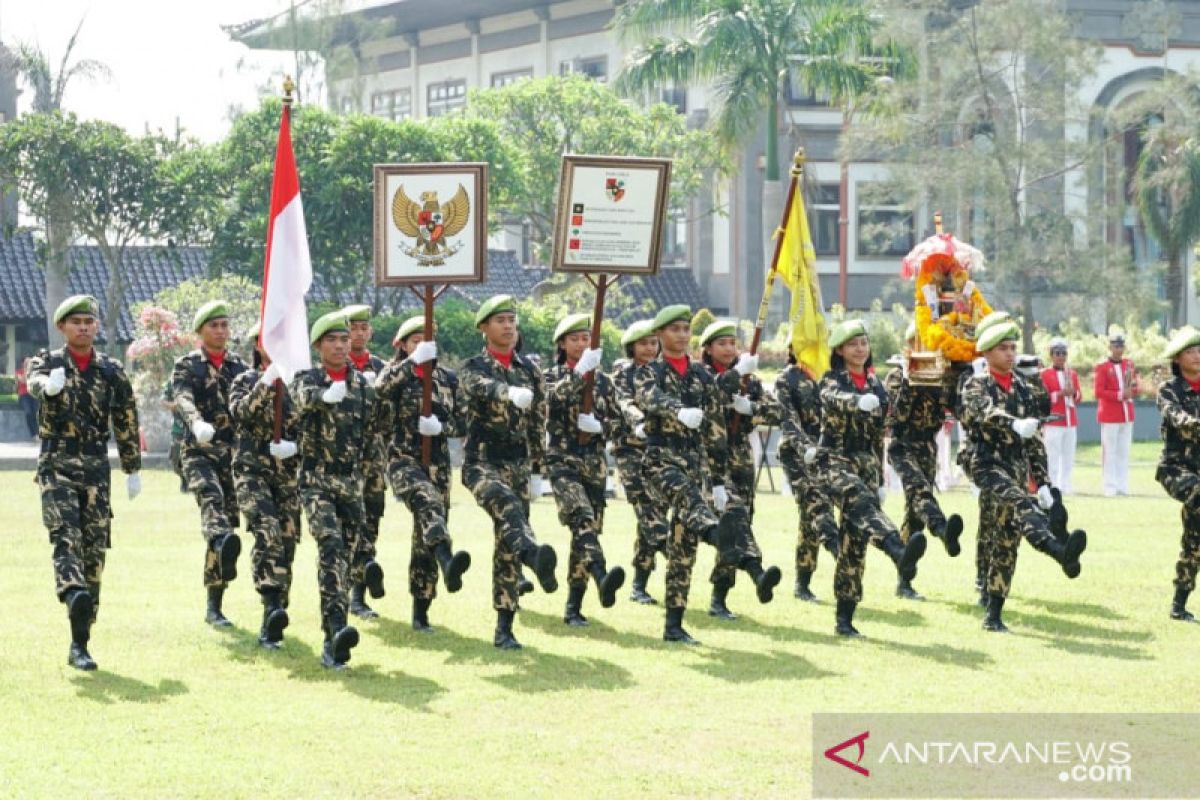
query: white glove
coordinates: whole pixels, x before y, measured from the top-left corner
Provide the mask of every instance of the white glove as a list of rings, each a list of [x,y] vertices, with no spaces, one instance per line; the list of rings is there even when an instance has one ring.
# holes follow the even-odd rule
[[[533,391],[527,388],[518,386],[510,386],[507,391],[509,401],[519,409],[524,410],[529,408],[533,401]]]
[[[274,384],[274,382],[282,377],[279,367],[274,361],[263,372],[260,377],[259,382],[269,386]]]
[[[857,405],[859,410],[867,413],[871,413],[879,409],[880,403],[878,396],[873,393],[869,393],[860,396],[858,400]]]
[[[644,423],[638,423],[634,429],[634,434],[636,438],[641,439],[646,439],[646,435]]]
[[[439,419],[433,415],[428,416],[420,416],[418,420],[418,429],[420,434],[424,436],[439,436],[443,431],[443,425]]]
[[[717,512],[723,512],[728,504],[728,495],[724,485],[714,485],[712,491],[714,507]]]
[[[580,413],[577,417],[577,426],[580,431],[590,434],[599,434],[603,432],[603,427],[599,420],[592,413],[584,414]]]
[[[541,474],[531,474],[529,481],[529,498],[531,501],[535,500],[543,494],[542,479]]]
[[[332,405],[338,405],[347,395],[347,386],[345,380],[341,381],[334,381],[322,394],[322,400],[326,403]]]
[[[269,451],[272,457],[282,460],[295,456],[297,452],[297,447],[296,443],[289,440],[282,439],[277,442],[272,442],[269,446]]]
[[[140,475],[136,472],[127,475],[126,482],[128,498],[131,500],[135,499],[141,492],[141,484]]]
[[[1049,486],[1043,485],[1038,488],[1037,497],[1039,506],[1044,510],[1050,509],[1054,503],[1054,499]]]
[[[749,416],[753,414],[754,404],[746,395],[738,394],[733,396],[733,407],[738,414]]]
[[[735,371],[743,377],[757,370],[759,360],[757,355],[746,353],[742,353],[739,357],[734,367]]]
[[[602,349],[596,348],[585,349],[574,368],[575,373],[581,377],[594,370],[600,365],[602,357]]]
[[[1026,439],[1032,437],[1037,430],[1038,426],[1038,420],[1034,418],[1024,418],[1014,420],[1011,425],[1012,428],[1021,438]]]
[[[886,501],[887,495],[888,494],[886,486],[880,486],[877,490],[877,494],[879,503],[881,507],[883,506]]]
[[[202,444],[208,443],[213,439],[215,432],[215,427],[202,419],[197,419],[191,426],[192,432],[197,441]]]
[[[988,363],[985,357],[980,356],[972,361],[972,366],[974,377],[982,377],[987,374],[988,368]]]
[[[644,413],[636,406],[631,404],[626,406],[626,416],[635,422],[641,422],[644,418]]]
[[[805,451],[803,455],[803,460],[806,465],[810,465],[815,462],[818,452],[816,447],[809,446]]]
[[[961,293],[963,297],[969,300],[973,295],[976,286],[974,281],[969,280],[964,283]]]
[[[698,408],[682,408],[676,413],[677,418],[683,425],[689,429],[694,430],[699,428],[703,421],[704,414],[702,410]]]
[[[55,396],[59,394],[65,386],[66,377],[64,368],[60,367],[51,370],[45,382],[44,389],[44,393],[49,396]]]
[[[368,386],[374,386],[375,381],[377,377],[375,371],[363,371],[362,374]]]
[[[410,357],[414,364],[420,365],[437,358],[437,346],[435,342],[431,341],[422,341],[415,346]]]

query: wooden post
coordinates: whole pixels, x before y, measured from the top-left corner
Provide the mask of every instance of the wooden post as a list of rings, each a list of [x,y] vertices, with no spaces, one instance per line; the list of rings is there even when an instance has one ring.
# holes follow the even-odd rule
[[[283,431],[284,394],[286,390],[282,380],[277,378],[273,383],[274,397],[273,439],[276,444],[281,440]],[[293,101],[293,93],[295,89],[295,84],[290,76],[286,76],[283,86],[283,110],[284,118],[290,130],[291,117],[290,113]],[[261,330],[259,336],[261,340]]]
[[[591,337],[589,347],[594,348],[600,346],[600,335],[602,323],[605,298],[608,285],[608,274],[600,274],[598,283],[593,283],[597,291],[593,309],[592,318]],[[594,372],[589,372],[583,377],[584,383],[581,407],[581,413],[586,414],[592,413],[594,401]],[[591,434],[581,431],[577,431],[577,440],[580,445],[586,445],[590,440]]]

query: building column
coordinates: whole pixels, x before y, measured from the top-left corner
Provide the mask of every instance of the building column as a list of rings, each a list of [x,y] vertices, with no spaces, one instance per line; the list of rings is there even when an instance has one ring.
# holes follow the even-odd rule
[[[424,118],[424,107],[420,89],[419,44],[419,33],[415,31],[404,33],[403,39],[409,47],[410,59],[411,89],[411,113],[414,120]]]
[[[549,31],[550,9],[548,4],[534,8],[533,10],[540,24],[540,43],[543,57],[544,75],[549,76],[555,74],[551,60],[549,41]]]
[[[474,80],[474,88],[484,88],[482,66],[479,50],[480,20],[477,18],[466,20],[465,27],[471,37],[471,49],[472,61],[475,73]]]
[[[17,326],[14,324],[6,324],[4,334],[6,345],[6,361],[4,373],[8,375],[14,375],[17,367],[17,345],[16,334]]]

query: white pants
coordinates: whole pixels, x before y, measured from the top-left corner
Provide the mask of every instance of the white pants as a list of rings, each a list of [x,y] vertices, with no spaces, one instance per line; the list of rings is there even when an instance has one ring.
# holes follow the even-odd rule
[[[1077,427],[1046,425],[1043,430],[1048,461],[1050,484],[1059,490],[1064,496],[1072,494],[1072,478],[1077,439]]]
[[[1121,495],[1128,494],[1128,476],[1130,448],[1132,439],[1133,422],[1124,423],[1101,423],[1103,491],[1106,496]]]

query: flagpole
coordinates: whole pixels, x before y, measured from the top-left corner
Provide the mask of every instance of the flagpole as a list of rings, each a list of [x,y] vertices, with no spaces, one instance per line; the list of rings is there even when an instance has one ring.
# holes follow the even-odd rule
[[[274,395],[273,439],[276,444],[281,440],[283,432],[284,393],[286,389],[281,378],[276,378],[273,385]],[[290,131],[290,110],[292,105],[295,86],[291,76],[285,76],[283,87],[283,114]],[[259,336],[261,340],[261,331]]]
[[[597,290],[592,315],[591,337],[589,347],[594,348],[601,346],[600,336],[606,292],[608,285],[608,274],[600,274],[598,283],[593,282],[590,275],[585,276]],[[594,371],[586,374],[583,379],[584,383],[581,405],[581,413],[589,414],[593,411],[594,395]],[[591,435],[583,431],[577,431],[577,440],[580,445],[585,445],[589,442]]]
[[[423,341],[434,341],[434,334],[433,308],[436,295],[434,284],[426,284],[423,295],[424,303],[424,314]],[[432,374],[436,364],[436,360],[427,362],[422,377],[422,394],[421,415],[428,418],[432,413]],[[427,470],[430,465],[432,453],[432,436],[422,435],[422,464]]]

